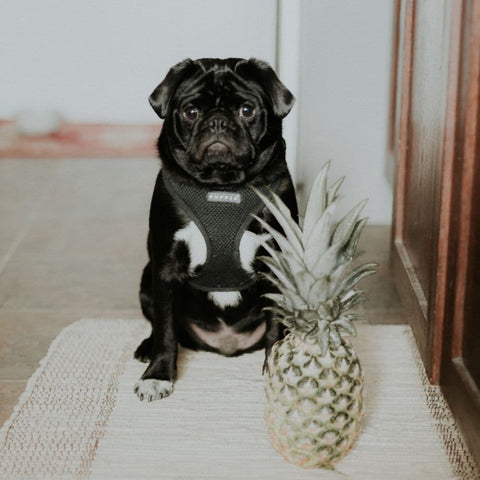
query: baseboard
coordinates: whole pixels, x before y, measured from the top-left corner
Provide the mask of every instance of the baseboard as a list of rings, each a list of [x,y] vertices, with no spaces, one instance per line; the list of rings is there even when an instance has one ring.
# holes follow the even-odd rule
[[[46,158],[50,159],[69,158],[112,158],[153,157],[157,155],[155,146],[161,125],[133,125],[64,123],[53,133],[42,136],[27,136],[19,134],[14,121],[8,120],[0,120],[0,158],[26,158],[39,159]]]
[[[393,243],[392,259],[395,282],[398,292],[407,312],[408,320],[411,327],[426,371],[429,378],[432,383],[438,384],[439,378],[432,378],[432,354],[429,336],[428,319],[428,303],[423,292],[406,248],[401,241],[397,240]]]

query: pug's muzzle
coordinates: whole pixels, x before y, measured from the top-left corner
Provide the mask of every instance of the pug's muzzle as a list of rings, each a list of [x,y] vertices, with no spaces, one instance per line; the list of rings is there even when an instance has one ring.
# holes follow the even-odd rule
[[[255,154],[255,150],[249,141],[242,141],[243,137],[239,133],[239,128],[234,122],[230,121],[226,115],[221,114],[217,114],[210,117],[203,122],[186,152],[194,159],[199,169],[227,171],[225,170],[240,170],[251,164]]]

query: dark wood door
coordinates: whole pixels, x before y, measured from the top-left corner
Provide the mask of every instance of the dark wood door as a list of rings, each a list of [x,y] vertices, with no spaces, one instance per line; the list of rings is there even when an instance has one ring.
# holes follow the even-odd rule
[[[446,263],[447,275],[442,365],[440,379],[441,385],[471,448],[480,464],[480,1],[464,1],[454,20],[460,32],[454,46],[459,55],[452,55],[454,62],[452,66],[458,74],[454,83],[456,89],[455,114],[455,126],[452,165],[448,182],[451,186],[449,227],[450,231],[450,247]]]
[[[430,380],[440,384],[456,418],[476,459],[480,464],[480,168],[480,0],[398,0],[396,10],[398,53],[395,64],[398,72],[391,97],[398,99],[393,105],[391,155],[395,158],[397,170],[392,259],[398,288],[408,310],[416,340]]]

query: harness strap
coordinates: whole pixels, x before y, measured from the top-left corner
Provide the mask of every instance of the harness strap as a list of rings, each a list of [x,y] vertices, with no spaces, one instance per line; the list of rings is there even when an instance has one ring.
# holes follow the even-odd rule
[[[178,203],[183,212],[194,222],[203,234],[207,247],[207,259],[197,275],[191,278],[189,284],[198,289],[206,291],[227,291],[244,289],[253,284],[255,280],[254,275],[248,273],[241,267],[239,246],[243,234],[249,226],[253,219],[251,214],[258,214],[264,206],[263,202],[248,184],[237,187],[230,186],[226,187],[203,185],[178,181],[164,169],[160,172],[167,190]],[[261,188],[262,192],[267,193],[267,189]]]

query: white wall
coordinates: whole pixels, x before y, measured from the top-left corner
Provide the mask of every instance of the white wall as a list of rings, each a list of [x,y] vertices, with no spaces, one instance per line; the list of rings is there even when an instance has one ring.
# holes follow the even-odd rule
[[[302,6],[299,115],[298,162],[299,180],[305,184],[307,192],[320,166],[327,160],[332,160],[331,181],[345,175],[346,179],[343,186],[344,197],[340,208],[342,212],[364,198],[370,198],[364,212],[370,219],[370,224],[391,224],[392,200],[392,190],[385,176],[387,125],[388,116],[393,16],[393,2],[382,0],[302,0]]]
[[[2,2],[0,18],[0,54],[1,62],[0,89],[0,118],[9,118],[20,110],[34,108],[57,109],[70,120],[90,122],[151,123],[158,119],[147,102],[147,98],[172,65],[185,58],[238,56],[245,57],[256,56],[274,64],[276,47],[277,0],[243,0],[239,1],[207,0],[14,0]]]
[[[8,118],[25,109],[37,108],[58,109],[69,121],[83,122],[150,123],[159,121],[147,101],[148,96],[173,64],[187,57],[216,56],[259,57],[279,67],[281,78],[297,97],[297,104],[286,120],[287,155],[296,179],[309,187],[321,164],[328,159],[332,160],[331,180],[346,174],[344,208],[365,197],[371,198],[365,211],[373,224],[391,223],[392,191],[384,175],[392,28],[393,2],[386,0],[278,0],[280,24],[277,50],[277,0],[16,0],[2,2],[0,21],[0,118]]]

